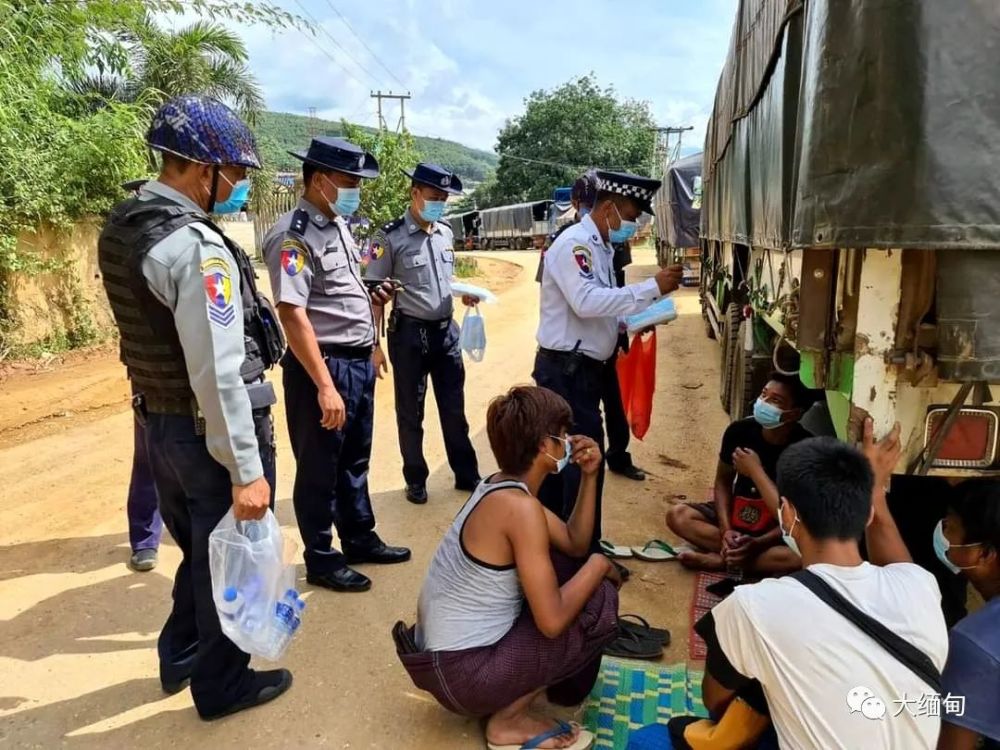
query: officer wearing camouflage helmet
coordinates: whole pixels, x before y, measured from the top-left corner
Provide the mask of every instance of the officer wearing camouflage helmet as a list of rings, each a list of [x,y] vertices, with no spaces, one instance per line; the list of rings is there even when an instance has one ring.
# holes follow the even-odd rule
[[[270,406],[276,402],[273,388],[262,377],[280,356],[283,343],[268,301],[257,293],[253,271],[245,252],[221,232],[208,215],[238,211],[248,196],[247,169],[261,167],[252,133],[232,110],[212,98],[185,95],[163,104],[155,115],[147,135],[148,146],[163,157],[160,175],[113,209],[99,239],[99,265],[121,338],[122,357],[135,388],[143,396],[136,404],[136,416],[145,423],[150,461],[163,521],[183,554],[173,589],[173,609],[159,637],[160,680],[165,693],[176,693],[190,683],[193,702],[203,720],[218,718],[272,700],[290,687],[291,673],[283,669],[256,672],[248,668],[249,657],[223,635],[213,599],[208,557],[208,536],[230,508],[239,520],[260,519],[273,503],[275,454]]]

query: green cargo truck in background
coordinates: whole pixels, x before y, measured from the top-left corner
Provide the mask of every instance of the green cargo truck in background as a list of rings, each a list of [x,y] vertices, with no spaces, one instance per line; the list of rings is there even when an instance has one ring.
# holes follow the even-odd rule
[[[745,417],[771,369],[797,373],[804,384],[826,395],[809,418],[843,440],[858,441],[864,418],[873,417],[878,435],[900,421],[905,449],[897,474],[960,476],[1000,473],[1000,115],[997,73],[1000,67],[1000,3],[980,1],[742,0],[709,125],[702,168],[701,297],[707,332],[719,341],[722,358],[720,399],[733,418]]]

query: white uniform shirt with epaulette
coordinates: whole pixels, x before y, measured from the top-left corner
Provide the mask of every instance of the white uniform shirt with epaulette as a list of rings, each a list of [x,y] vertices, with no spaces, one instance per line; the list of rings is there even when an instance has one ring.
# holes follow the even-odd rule
[[[373,279],[392,278],[402,282],[403,288],[396,296],[394,308],[402,313],[421,320],[434,321],[452,317],[453,305],[451,284],[454,271],[454,240],[451,228],[445,222],[435,222],[428,231],[423,231],[409,210],[402,217],[384,226],[373,238],[366,276]]]
[[[651,278],[639,283],[616,288],[613,263],[613,248],[603,241],[591,216],[587,215],[578,223],[563,231],[546,252],[540,292],[540,320],[537,336],[538,346],[555,351],[577,351],[593,359],[604,361],[612,356],[616,348],[620,318],[642,311],[661,296],[655,279]]]
[[[152,295],[172,311],[179,340],[184,353],[190,384],[205,422],[206,447],[213,458],[227,469],[233,484],[247,484],[263,476],[250,400],[240,370],[246,356],[239,269],[235,260],[216,231],[201,222],[194,222],[178,229],[152,247],[143,262],[142,271]],[[146,183],[139,192],[139,200],[162,198],[202,211],[192,200],[170,187],[155,180]]]
[[[376,339],[374,318],[370,296],[362,280],[360,255],[345,219],[338,216],[332,220],[307,200],[300,199],[295,209],[281,216],[264,239],[264,258],[270,275],[275,303],[304,307],[319,343],[351,347],[373,346]]]

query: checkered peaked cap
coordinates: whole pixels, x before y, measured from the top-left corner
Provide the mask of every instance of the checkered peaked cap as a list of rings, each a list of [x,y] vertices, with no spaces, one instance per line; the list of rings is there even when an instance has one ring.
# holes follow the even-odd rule
[[[608,192],[618,194],[632,199],[647,213],[653,214],[651,202],[661,185],[661,181],[638,175],[597,170],[597,188],[599,192]]]
[[[262,168],[253,133],[234,111],[216,99],[197,95],[185,95],[164,103],[155,114],[147,134],[147,143],[150,148],[199,163],[223,165],[236,165],[251,168]]]

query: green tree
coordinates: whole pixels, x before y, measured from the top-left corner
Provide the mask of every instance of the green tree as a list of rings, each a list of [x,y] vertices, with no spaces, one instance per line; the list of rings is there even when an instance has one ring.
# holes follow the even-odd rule
[[[498,135],[497,149],[500,159],[495,187],[486,187],[478,207],[549,198],[555,187],[569,185],[588,167],[639,172],[648,171],[654,140],[654,122],[647,102],[618,98],[612,86],[602,89],[591,74],[570,81],[550,91],[538,90],[525,99],[525,112],[506,123]]]
[[[402,215],[410,201],[411,179],[404,174],[403,169],[410,171],[422,158],[415,145],[413,136],[406,131],[397,133],[385,130],[370,132],[343,120],[342,125],[344,137],[374,155],[379,162],[380,174],[378,180],[367,180],[362,183],[360,215],[368,218],[371,223],[368,229],[362,232],[362,236],[370,236],[385,224]]]
[[[144,134],[157,98],[143,94],[123,97],[118,89],[134,77],[129,39],[137,39],[147,32],[147,14],[192,12],[209,22],[225,18],[278,26],[303,26],[301,20],[266,2],[223,0],[0,0],[0,215],[0,356],[5,348],[6,335],[17,322],[8,296],[14,274],[54,268],[17,245],[18,236],[44,226],[62,227],[84,216],[99,214],[123,197],[120,183],[145,172]],[[82,95],[79,82],[95,72],[104,87]],[[225,76],[214,79],[220,87]]]
[[[162,29],[148,13],[136,25],[118,31],[126,53],[127,67],[118,74],[99,71],[74,79],[70,83],[75,93],[91,98],[98,105],[111,101],[132,103],[143,99],[155,105],[181,94],[196,92],[214,97],[230,104],[251,122],[264,110],[263,93],[248,66],[248,52],[242,39],[234,32],[217,22],[201,20],[177,30]]]

